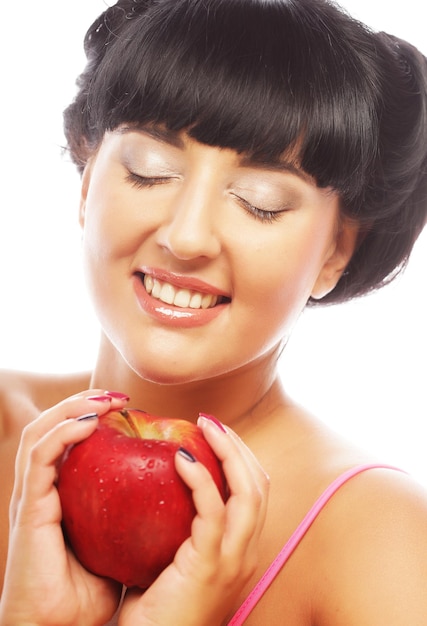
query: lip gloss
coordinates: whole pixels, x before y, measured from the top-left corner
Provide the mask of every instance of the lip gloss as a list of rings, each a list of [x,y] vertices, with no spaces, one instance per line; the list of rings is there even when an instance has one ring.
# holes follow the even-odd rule
[[[208,294],[226,297],[226,294],[215,286],[197,277],[178,274],[158,268],[142,266],[137,273],[141,275],[146,275],[163,282],[167,282],[173,285],[179,289],[181,288],[200,292],[203,294]]]
[[[184,328],[189,328],[201,326],[210,322],[219,316],[224,310],[228,303],[224,302],[210,308],[204,309],[183,308],[162,302],[148,294],[143,284],[140,276],[136,275],[133,280],[134,289],[139,306],[143,311],[153,319],[165,325]]]

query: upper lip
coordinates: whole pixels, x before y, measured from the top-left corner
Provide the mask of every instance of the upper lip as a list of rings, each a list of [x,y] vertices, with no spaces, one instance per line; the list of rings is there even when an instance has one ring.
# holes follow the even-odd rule
[[[191,291],[196,291],[201,293],[219,296],[230,299],[230,295],[218,288],[196,277],[179,274],[164,269],[158,268],[146,267],[142,266],[136,272],[136,274],[144,275],[148,275],[160,281],[169,283],[180,289],[187,289]]]

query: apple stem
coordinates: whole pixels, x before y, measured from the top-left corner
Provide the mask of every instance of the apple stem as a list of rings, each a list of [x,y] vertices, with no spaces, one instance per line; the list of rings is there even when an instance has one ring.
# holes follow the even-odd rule
[[[136,438],[141,438],[141,434],[140,433],[136,427],[132,418],[129,414],[129,413],[126,409],[122,409],[121,411],[120,409],[120,414],[124,417],[128,424],[130,428],[134,434]]]

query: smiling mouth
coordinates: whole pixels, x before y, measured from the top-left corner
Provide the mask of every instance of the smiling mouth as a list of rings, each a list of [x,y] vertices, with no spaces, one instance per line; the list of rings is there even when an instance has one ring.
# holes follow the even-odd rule
[[[163,281],[146,274],[139,273],[139,276],[148,294],[152,297],[166,304],[180,308],[203,309],[213,308],[218,304],[231,301],[229,298],[212,294],[200,292],[184,288],[177,287],[165,281]]]

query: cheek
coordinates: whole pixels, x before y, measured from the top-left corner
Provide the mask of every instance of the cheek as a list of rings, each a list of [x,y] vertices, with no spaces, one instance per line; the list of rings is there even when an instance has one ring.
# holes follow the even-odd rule
[[[116,289],[115,270],[124,269],[119,259],[125,260],[125,248],[129,252],[130,245],[127,221],[121,218],[117,195],[108,183],[101,187],[96,180],[92,180],[92,184],[87,197],[82,237],[82,252],[85,275],[91,297],[99,316],[102,317],[103,311],[110,309],[109,296]]]
[[[246,271],[247,279],[247,293],[252,295],[263,308],[266,319],[282,319],[284,324],[288,321],[292,324],[305,306],[318,276],[322,268],[331,244],[332,225],[311,222],[307,220],[302,220],[292,228],[284,229],[281,235],[259,246],[247,257],[242,265],[242,271]]]
[[[139,224],[141,212],[126,192],[113,183],[108,181],[108,176],[104,176],[102,183],[95,178],[92,184],[87,197],[83,233],[83,243],[85,256],[93,262],[106,262],[122,258],[130,254],[137,247],[140,240],[142,225]]]

